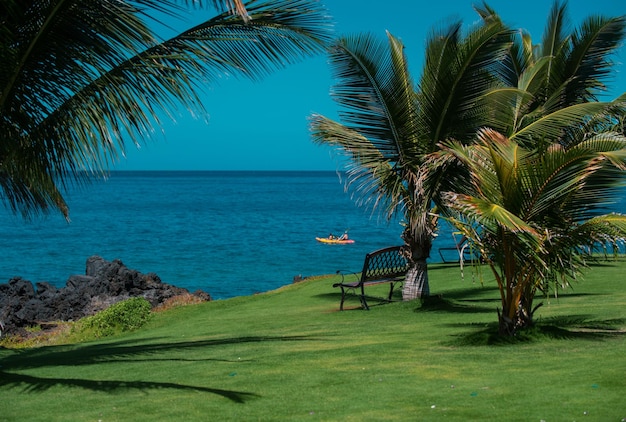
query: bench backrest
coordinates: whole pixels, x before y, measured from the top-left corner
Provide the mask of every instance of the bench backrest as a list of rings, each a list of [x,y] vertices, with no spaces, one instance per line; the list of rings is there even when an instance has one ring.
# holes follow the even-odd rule
[[[381,249],[367,254],[365,258],[364,264],[361,276],[361,282],[380,280],[405,276],[408,266],[407,260],[401,253],[402,246],[394,246]]]

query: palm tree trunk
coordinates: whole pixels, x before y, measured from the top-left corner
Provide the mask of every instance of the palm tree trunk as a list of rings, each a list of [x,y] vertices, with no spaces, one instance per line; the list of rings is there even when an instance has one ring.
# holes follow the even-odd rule
[[[415,261],[411,261],[410,267],[409,267],[403,287],[402,294],[404,301],[412,300],[429,296],[429,285],[427,264],[426,259],[420,259]]]
[[[427,258],[429,257],[432,246],[432,234],[436,225],[436,219],[429,218],[427,213],[423,212],[403,232],[402,237],[407,248],[405,252],[409,267],[407,271],[402,292],[404,302],[405,301],[428,297],[430,295],[428,274]]]

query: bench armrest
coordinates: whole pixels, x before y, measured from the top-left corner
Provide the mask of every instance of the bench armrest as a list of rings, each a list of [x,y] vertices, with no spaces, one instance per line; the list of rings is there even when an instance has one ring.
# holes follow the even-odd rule
[[[337,285],[342,284],[344,284],[345,280],[346,277],[349,276],[353,275],[354,276],[356,280],[354,281],[359,281],[360,279],[358,273],[356,272],[344,270],[337,270],[336,273],[341,275],[341,282],[339,283],[337,283]]]

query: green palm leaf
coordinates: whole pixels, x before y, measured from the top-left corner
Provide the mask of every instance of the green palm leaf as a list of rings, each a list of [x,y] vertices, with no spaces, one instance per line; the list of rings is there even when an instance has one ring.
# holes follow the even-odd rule
[[[469,216],[479,224],[485,227],[489,227],[494,233],[499,227],[511,233],[520,233],[522,232],[534,235],[537,234],[536,230],[513,213],[509,211],[501,205],[481,198],[468,196],[459,195],[454,199],[456,208],[465,216]]]
[[[559,88],[563,81],[562,75],[564,64],[563,58],[567,53],[569,48],[568,43],[569,37],[565,34],[565,30],[568,25],[566,14],[566,4],[562,3],[554,2],[549,15],[547,24],[542,37],[540,57],[545,57],[549,58],[548,70],[545,75],[545,81],[542,87],[542,92],[537,92],[543,97],[547,97],[553,92]]]
[[[510,135],[511,139],[527,145],[536,145],[547,144],[559,141],[568,132],[564,129],[570,130],[578,128],[580,131],[591,118],[606,113],[614,105],[609,102],[594,102],[573,105],[565,108],[559,109],[549,114],[545,115],[538,113],[527,118],[532,120]]]
[[[490,116],[479,100],[486,93],[500,83],[494,74],[498,70],[495,64],[506,59],[506,48],[509,44],[511,34],[498,19],[491,19],[480,25],[472,28],[466,36],[462,37],[460,23],[452,25],[444,32],[435,32],[428,38],[424,71],[419,86],[420,122],[423,131],[422,138],[429,140],[428,151],[434,150],[436,143],[448,139],[467,140],[473,136],[477,128],[490,123]]]
[[[596,100],[597,93],[606,91],[605,81],[610,76],[613,64],[609,59],[609,55],[616,51],[621,45],[626,35],[624,30],[626,26],[626,16],[611,18],[605,18],[597,16],[592,16],[585,21],[577,32],[572,35],[572,50],[568,58],[564,75],[567,81],[567,88],[564,103],[571,104],[575,102]]]
[[[414,141],[414,130],[415,103],[413,82],[410,77],[402,46],[396,38],[389,34],[386,42],[369,35],[355,36],[340,39],[331,49],[330,57],[337,80],[331,96],[345,109],[340,111],[340,117],[347,125],[357,130],[374,143],[389,161],[399,161],[402,148]]]
[[[330,49],[330,58],[337,81],[332,93],[333,98],[344,107],[340,112],[344,125],[317,115],[311,117],[311,134],[314,142],[336,145],[346,152],[354,164],[348,168],[348,185],[354,192],[360,204],[386,208],[389,215],[407,199],[406,189],[400,176],[410,168],[416,146],[416,108],[413,83],[410,77],[402,44],[392,34],[387,34],[387,43],[368,35],[358,35],[339,39]],[[385,191],[391,193],[387,197]]]

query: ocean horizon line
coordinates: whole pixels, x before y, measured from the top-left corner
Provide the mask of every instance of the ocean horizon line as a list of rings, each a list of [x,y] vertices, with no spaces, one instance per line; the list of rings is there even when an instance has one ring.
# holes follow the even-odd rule
[[[123,169],[125,170],[107,170],[103,172],[106,174],[130,174],[134,173],[149,174],[194,174],[192,173],[201,174],[213,173],[220,174],[244,174],[248,175],[253,174],[287,174],[292,175],[303,174],[307,175],[318,174],[344,174],[345,170],[285,170],[281,169],[275,170],[169,170],[147,170],[143,169],[131,170]]]

